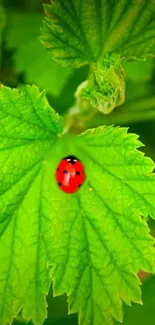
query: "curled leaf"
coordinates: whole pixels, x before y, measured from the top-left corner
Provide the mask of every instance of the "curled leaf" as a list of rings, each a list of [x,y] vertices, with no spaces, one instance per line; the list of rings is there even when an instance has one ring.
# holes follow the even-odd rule
[[[109,56],[107,55],[103,60],[99,60],[97,63],[92,66],[92,71],[88,80],[81,85],[79,87],[76,93],[76,97],[80,96],[84,99],[88,100],[93,107],[98,110],[105,114],[109,114],[116,106],[123,104],[125,97],[125,87],[124,72],[123,68],[121,64],[121,60],[119,56],[115,54]]]

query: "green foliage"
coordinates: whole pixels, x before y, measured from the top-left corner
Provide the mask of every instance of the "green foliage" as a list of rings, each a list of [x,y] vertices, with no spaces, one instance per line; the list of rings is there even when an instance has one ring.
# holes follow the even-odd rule
[[[71,130],[74,132],[74,128],[82,130],[103,125],[115,124],[117,125],[133,123],[143,121],[155,120],[155,104],[154,79],[154,59],[150,58],[145,61],[132,61],[128,62],[122,61],[123,65],[126,84],[125,95],[125,101],[123,105],[114,110],[109,114],[105,116],[106,110],[105,112],[104,101],[108,104],[106,108],[114,108],[116,102],[111,101],[112,107],[110,104],[110,99],[117,99],[117,98],[117,94],[122,96],[121,98],[123,102],[123,78],[118,79],[119,75],[123,77],[118,71],[122,72],[121,66],[114,66],[112,64],[109,70],[107,65],[105,64],[101,66],[101,71],[99,68],[99,78],[101,74],[100,82],[101,88],[98,87],[95,77],[93,78],[96,74],[97,69],[90,73],[88,80],[80,84],[76,92],[77,100],[73,108],[68,114],[72,115],[72,120],[70,124],[72,124]],[[101,107],[102,111],[98,111],[97,100],[95,108],[95,102],[92,101],[92,95],[97,95],[94,99],[103,99],[103,104]],[[106,63],[112,62],[113,58],[118,56],[113,54]],[[113,94],[110,92],[110,84],[115,85]],[[105,90],[108,84],[107,90],[109,90],[107,93],[102,91],[101,92],[97,91],[101,89]],[[85,91],[90,89],[89,83],[95,85],[91,87],[91,92]],[[102,72],[106,74],[102,78]],[[100,64],[100,61],[94,65]],[[94,103],[94,107],[90,106]],[[81,96],[86,93],[86,96]],[[116,96],[110,96],[111,95],[116,95]],[[68,120],[67,115],[66,118]]]
[[[34,14],[26,13],[11,13],[9,17],[9,21],[6,36],[6,44],[8,49],[15,49],[14,60],[14,64],[15,68],[18,73],[24,73],[26,83],[34,83],[42,89],[46,89],[50,93],[55,96],[58,96],[62,90],[74,70],[71,68],[65,68],[61,67],[58,63],[54,62],[49,54],[43,47],[40,43],[39,38],[39,32],[42,21],[42,15],[33,13]]]
[[[51,217],[49,214],[47,221],[42,210],[42,190],[43,168],[48,150],[55,144],[58,139],[58,135],[61,131],[61,119],[49,106],[43,93],[39,94],[37,87],[28,87],[19,95],[18,90],[12,90],[8,88],[2,87],[0,91],[0,117],[1,121],[0,136],[0,192],[1,196],[0,205],[0,236],[1,234],[0,246],[0,325],[11,323],[13,317],[23,308],[23,317],[27,319],[31,318],[35,324],[41,324],[46,316],[46,304],[44,296],[48,291],[50,283],[49,272],[47,266],[47,255],[46,245],[50,245],[51,238],[49,237],[51,226],[49,227]],[[45,235],[48,241],[43,240]]]
[[[54,296],[62,295],[66,301],[67,296],[69,313],[78,313],[78,325],[112,325],[123,319],[123,302],[130,306],[132,302],[141,304],[140,282],[136,272],[140,270],[154,273],[155,242],[150,233],[147,223],[149,216],[155,219],[155,184],[154,163],[137,149],[142,145],[135,134],[128,133],[126,128],[103,126],[80,133],[82,129],[86,129],[93,125],[125,123],[155,118],[155,98],[152,86],[155,78],[153,58],[148,61],[147,55],[152,56],[155,51],[155,0],[133,0],[51,0],[51,5],[45,5],[46,16],[41,39],[44,47],[40,44],[39,33],[43,15],[38,12],[41,0],[29,1],[23,0],[20,5],[26,12],[17,11],[17,2],[13,0],[11,5],[15,7],[15,13],[10,13],[10,4],[6,10],[8,17],[7,27],[3,33],[1,81],[5,83],[5,75],[12,74],[21,82],[36,83],[41,89],[45,87],[53,105],[49,105],[44,94],[35,86],[26,86],[20,91],[4,87],[0,87],[0,285],[0,325],[12,324],[14,317],[18,321],[32,321],[34,325],[42,325],[47,315],[47,306],[46,297],[52,282]],[[56,182],[55,173],[59,161],[66,155],[75,155],[83,162],[86,172],[86,180],[81,188],[75,194],[69,195],[61,191]],[[133,308],[125,307],[124,325],[147,325],[143,307],[135,304]],[[154,306],[154,277],[144,284],[143,299],[146,305],[151,292],[150,305]],[[58,100],[63,102],[62,113],[65,106],[73,105],[63,120],[51,107],[58,107]],[[53,312],[57,306],[53,304],[50,313],[49,322],[54,320],[64,324],[63,319],[66,315],[66,309],[62,310],[57,317]],[[4,23],[4,15],[0,8],[0,36]],[[73,68],[87,65],[76,72],[80,79],[72,76]],[[75,105],[72,102],[73,91],[78,85]],[[126,88],[127,102],[112,112],[115,107],[121,105],[124,101]],[[154,325],[154,319],[149,318],[149,325]],[[80,135],[65,134],[69,130]],[[148,152],[153,156],[152,149],[148,146]],[[155,134],[148,129],[153,140]],[[58,309],[62,301],[57,299]],[[55,98],[61,93],[60,99]]]
[[[35,325],[41,325],[46,315],[46,305],[45,296],[48,292],[52,277],[54,295],[60,295],[66,292],[68,296],[70,313],[79,312],[79,325],[85,325],[112,324],[112,317],[122,321],[122,300],[129,304],[133,301],[140,303],[141,297],[138,278],[135,274],[141,269],[150,272],[154,272],[154,240],[149,234],[148,226],[141,216],[146,218],[148,214],[155,219],[154,187],[154,174],[151,174],[155,164],[136,149],[142,145],[135,134],[127,134],[126,128],[103,127],[87,131],[79,136],[63,135],[61,118],[53,110],[49,105],[43,93],[39,93],[37,87],[28,86],[21,92],[4,87],[0,91],[0,117],[1,121],[0,136],[0,212],[0,321],[0,325],[6,325],[22,309],[22,317],[27,320],[31,319]],[[72,195],[65,194],[58,187],[55,180],[55,170],[60,159],[68,154],[73,154],[83,161],[86,171],[86,181],[78,192]]]
[[[103,61],[99,61],[92,67],[92,71],[88,81],[83,83],[83,88],[81,84],[76,92],[77,97],[81,97],[89,101],[92,106],[96,109],[104,113],[104,114],[108,114],[117,106],[121,105],[124,101],[125,86],[124,75],[124,71],[121,65],[121,61],[119,55],[113,55],[109,57],[105,57]]]
[[[122,58],[144,59],[146,55],[151,55],[155,53],[155,5],[154,0],[144,1],[146,0],[122,0],[118,1],[112,0],[90,0],[88,5],[88,0],[74,0],[70,1],[66,0],[51,0],[51,5],[45,5],[46,20],[44,24],[42,40],[44,45],[51,54],[53,58],[63,65],[71,65],[78,66],[83,64],[95,62],[100,58],[104,57],[108,53],[118,52]]]
[[[58,61],[63,66],[73,66],[77,67],[86,64],[90,64],[90,74],[88,80],[80,86],[76,93],[76,97],[80,97],[84,99],[84,104],[80,99],[81,112],[87,106],[87,112],[90,111],[90,116],[96,109],[105,114],[109,114],[115,107],[123,104],[125,97],[125,83],[123,71],[121,64],[123,60],[136,59],[145,60],[148,55],[152,56],[155,52],[155,25],[154,21],[155,9],[155,5],[154,0],[147,1],[143,0],[138,1],[134,0],[130,1],[126,0],[115,1],[99,0],[84,1],[76,0],[68,1],[56,0],[52,0],[50,5],[45,5],[46,18],[45,19],[41,38],[44,45],[51,54],[54,60]],[[76,105],[76,110],[79,111],[79,98]]]
[[[149,325],[154,325],[154,321],[155,317],[154,316],[155,296],[155,278],[154,276],[150,276],[144,283],[142,289],[143,305],[141,305],[133,304],[132,308],[130,307],[125,307],[123,325]]]

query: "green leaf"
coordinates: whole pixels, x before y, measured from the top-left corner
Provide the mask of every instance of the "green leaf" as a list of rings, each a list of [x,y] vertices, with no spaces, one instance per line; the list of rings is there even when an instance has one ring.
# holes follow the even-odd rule
[[[132,308],[130,307],[125,307],[124,318],[123,325],[132,325],[130,324],[137,325],[149,325],[154,325],[154,316],[155,296],[155,278],[154,276],[150,276],[144,283],[142,289],[143,305],[141,305],[133,304]]]
[[[41,89],[45,89],[54,96],[58,96],[60,94],[73,71],[71,68],[65,68],[61,67],[58,63],[54,62],[48,52],[44,48],[41,44],[39,40],[39,34],[40,28],[42,21],[42,14],[35,14],[11,13],[9,19],[9,23],[6,36],[6,41],[8,49],[15,49],[16,51],[14,55],[14,62],[15,68],[18,73],[24,73],[26,83],[34,83],[38,85]]]
[[[17,90],[12,90],[8,88],[2,87],[0,91],[0,118],[1,122],[0,135],[0,233],[0,325],[9,324],[22,308],[23,317],[28,320],[32,318],[34,324],[42,324],[46,316],[46,305],[45,296],[48,292],[50,283],[46,245],[50,246],[51,236],[50,215],[46,218],[42,209],[42,200],[46,199],[42,195],[43,168],[47,153],[55,144],[58,139],[58,135],[61,131],[61,119],[49,106],[43,92],[41,95],[36,87],[26,87],[20,95]]]
[[[79,312],[79,325],[113,325],[112,317],[122,321],[122,300],[128,304],[132,301],[141,303],[141,297],[137,273],[140,269],[149,272],[154,272],[154,240],[149,234],[149,229],[142,216],[146,218],[148,214],[155,219],[154,187],[154,176],[151,172],[155,164],[136,149],[141,144],[136,135],[128,134],[126,128],[103,127],[85,132],[79,136],[63,135],[61,118],[54,112],[47,102],[44,93],[39,93],[37,87],[28,86],[21,92],[4,87],[0,88],[0,117],[1,121],[0,136],[0,272],[0,325],[7,325],[22,310],[21,316],[27,320],[31,319],[35,325],[42,324],[46,315],[46,306],[45,295],[47,295],[52,277],[54,295],[60,295],[66,292],[68,296],[69,308],[70,313]],[[60,160],[65,156],[73,154],[83,162],[86,172],[86,181],[77,193],[70,195],[66,194],[60,190],[55,179],[55,171]]]
[[[127,59],[133,58],[134,59],[144,59],[148,55],[155,55],[155,22],[154,18],[155,12],[155,4],[154,0],[147,0],[149,1],[141,0],[140,1],[134,0],[130,1],[126,0],[121,0],[120,2],[116,3],[113,9],[114,14],[112,16],[108,39],[104,47],[104,52],[111,52],[115,51],[120,53],[119,54]]]
[[[122,0],[118,1],[112,0],[85,0],[82,1],[78,0],[51,0],[51,5],[45,5],[45,10],[46,16],[43,29],[42,41],[44,45],[51,54],[53,58],[63,65],[70,65],[79,66],[88,63],[96,62],[99,58],[103,58],[108,53],[117,52],[123,58],[144,59],[146,55],[155,55],[155,2],[151,0],[146,1],[144,0]]]

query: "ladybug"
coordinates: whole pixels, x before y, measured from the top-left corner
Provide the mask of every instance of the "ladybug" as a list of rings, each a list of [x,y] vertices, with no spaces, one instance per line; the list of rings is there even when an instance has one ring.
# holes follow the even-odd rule
[[[82,163],[77,157],[73,156],[67,156],[61,160],[56,170],[56,175],[55,175],[57,183],[61,190],[65,192],[66,193],[73,193],[77,191],[84,182],[85,180],[85,172],[84,167]]]

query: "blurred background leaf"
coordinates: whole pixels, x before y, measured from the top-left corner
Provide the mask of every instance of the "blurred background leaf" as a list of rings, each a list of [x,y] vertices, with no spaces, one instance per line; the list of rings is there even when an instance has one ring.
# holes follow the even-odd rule
[[[127,61],[123,64],[125,71],[125,77],[129,80],[136,82],[143,81],[150,81],[153,69],[153,62],[154,62],[152,58],[148,58],[147,60],[141,61]]]
[[[8,24],[6,32],[6,48],[10,50],[14,49],[14,67],[17,73],[24,73],[24,79],[25,83],[34,84],[38,85],[42,89],[47,89],[45,90],[55,96],[58,96],[74,70],[71,68],[64,68],[59,65],[53,61],[49,53],[44,49],[39,40],[40,29],[42,22],[42,17],[41,13],[20,13],[10,13],[8,16]]]
[[[147,60],[141,61],[132,61],[124,62],[123,66],[125,71],[126,89],[126,103],[132,101],[136,99],[143,98],[155,94],[155,90],[153,80],[154,74],[155,62],[153,58],[147,58]]]
[[[3,29],[5,25],[6,21],[6,18],[4,9],[2,5],[2,1],[0,0],[0,67],[1,65],[1,58],[2,52],[1,54],[2,48],[2,35]]]

